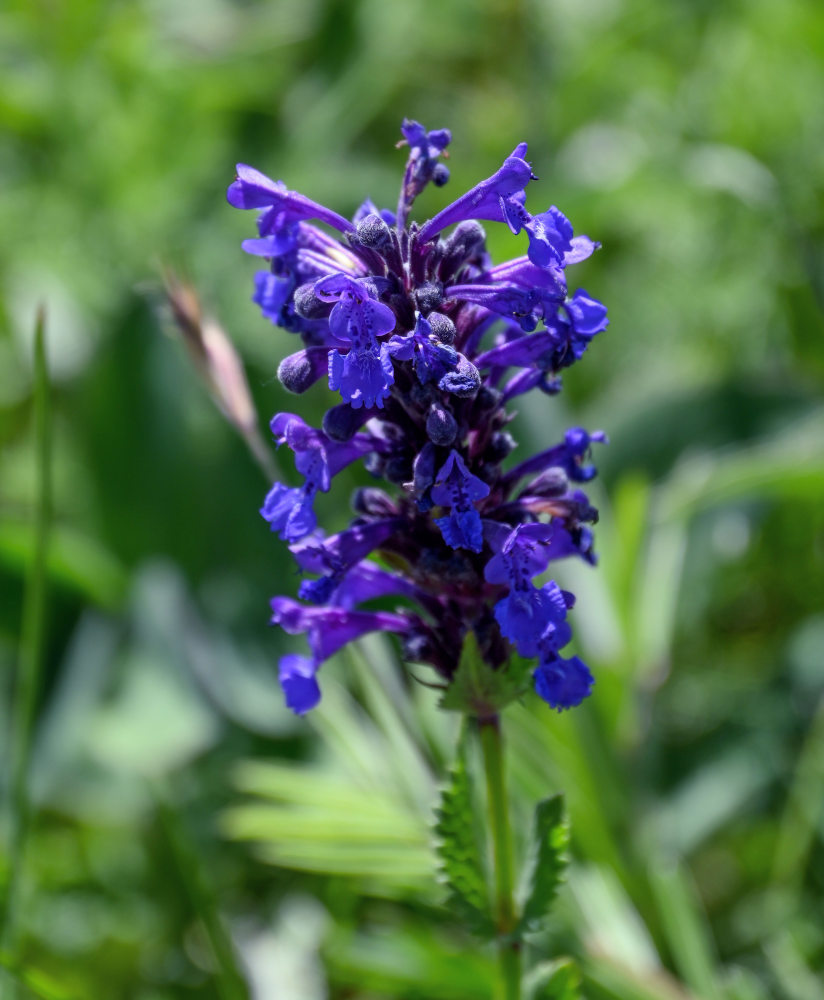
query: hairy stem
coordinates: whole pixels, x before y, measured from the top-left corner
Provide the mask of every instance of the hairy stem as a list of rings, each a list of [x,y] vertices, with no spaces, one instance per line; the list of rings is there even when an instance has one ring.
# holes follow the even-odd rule
[[[502,737],[498,715],[480,720],[480,735],[486,780],[489,822],[492,834],[495,876],[495,917],[498,939],[499,964],[501,980],[500,997],[504,1000],[520,1000],[521,959],[519,942],[511,937],[516,921],[513,893],[514,887],[512,843],[505,775]]]

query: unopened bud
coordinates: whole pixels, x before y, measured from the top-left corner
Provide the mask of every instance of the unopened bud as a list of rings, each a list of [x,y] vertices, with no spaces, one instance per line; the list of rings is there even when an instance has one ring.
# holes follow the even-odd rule
[[[494,462],[500,462],[510,454],[518,444],[509,432],[497,432],[492,434],[490,441],[484,453],[485,458],[489,461]]]
[[[536,495],[550,498],[563,496],[567,491],[569,487],[568,477],[563,469],[559,467],[551,467],[543,472],[529,484],[525,491],[532,495]]]
[[[296,312],[305,319],[322,319],[329,315],[331,305],[317,297],[314,292],[314,282],[309,282],[298,287],[294,293],[294,307]]]
[[[443,297],[443,291],[441,286],[433,282],[426,282],[415,290],[415,299],[419,309],[424,315],[428,315],[431,311],[441,304]]]
[[[450,175],[449,169],[443,163],[438,163],[435,167],[432,174],[432,182],[437,187],[442,187],[448,182]]]
[[[358,242],[367,248],[379,250],[390,241],[390,231],[386,222],[376,214],[369,214],[358,223],[356,232]]]
[[[391,517],[397,515],[397,507],[389,496],[382,490],[372,487],[362,487],[356,490],[352,498],[352,506],[355,513],[383,517]]]
[[[446,254],[450,257],[466,258],[474,252],[482,248],[486,238],[485,232],[482,226],[474,221],[466,221],[459,224],[446,241]]]
[[[348,403],[343,403],[333,407],[325,413],[322,419],[322,428],[325,434],[333,440],[340,442],[350,441],[369,416],[369,410],[355,409]]]
[[[478,393],[475,401],[475,405],[480,412],[487,411],[495,409],[499,405],[501,398],[501,393],[496,389],[486,386],[482,386]]]
[[[451,412],[443,407],[433,406],[430,411],[426,421],[426,432],[431,442],[438,446],[448,446],[454,442],[458,429],[458,424]]]
[[[324,347],[310,347],[288,356],[282,360],[278,368],[277,376],[284,388],[291,393],[299,394],[304,392],[323,376],[328,370],[328,349]]]
[[[431,442],[427,442],[416,457],[413,464],[413,485],[416,493],[421,496],[434,482],[436,462],[436,450]]]
[[[442,343],[449,345],[453,344],[456,336],[456,327],[449,317],[441,313],[432,311],[427,317],[433,335]]]

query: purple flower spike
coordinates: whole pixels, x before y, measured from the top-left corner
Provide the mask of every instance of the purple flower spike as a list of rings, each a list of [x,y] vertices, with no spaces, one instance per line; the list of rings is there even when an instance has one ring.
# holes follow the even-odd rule
[[[276,443],[290,448],[302,485],[274,484],[260,512],[287,543],[303,578],[294,583],[299,595],[273,598],[271,619],[286,635],[306,634],[310,656],[288,655],[281,660],[280,677],[288,707],[301,715],[319,702],[318,667],[333,653],[372,630],[398,635],[404,660],[433,667],[442,686],[451,686],[468,633],[476,637],[482,672],[514,670],[512,652],[534,659],[534,686],[540,697],[559,710],[578,704],[591,692],[592,676],[579,658],[560,656],[572,636],[569,620],[575,597],[541,576],[555,560],[574,557],[596,564],[592,527],[599,515],[580,486],[596,476],[589,451],[606,436],[574,427],[556,445],[508,464],[517,443],[510,432],[512,400],[535,389],[547,399],[561,391],[561,373],[581,359],[608,324],[606,308],[584,290],[569,285],[570,271],[600,245],[585,236],[575,236],[572,224],[556,206],[534,216],[526,208],[526,187],[535,179],[522,142],[498,169],[423,224],[406,220],[426,185],[446,183],[450,133],[404,119],[401,145],[408,153],[396,215],[366,198],[351,221],[243,164],[228,192],[230,204],[259,211],[256,234],[242,248],[264,264],[255,277],[254,299],[266,318],[302,343],[283,350],[277,378],[290,393],[310,391],[325,376],[336,394],[317,429],[296,413],[278,413],[270,423]],[[351,500],[354,518],[348,527],[326,538],[313,511],[315,495],[332,490],[336,475],[362,458],[364,475]],[[482,222],[499,224],[528,238],[527,252],[493,265]],[[480,710],[464,691],[468,710]]]

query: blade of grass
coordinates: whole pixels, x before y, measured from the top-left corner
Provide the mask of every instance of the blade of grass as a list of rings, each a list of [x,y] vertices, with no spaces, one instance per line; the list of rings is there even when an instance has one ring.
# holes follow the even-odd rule
[[[771,874],[773,884],[786,886],[798,892],[814,845],[822,811],[822,801],[824,797],[824,698],[819,705],[798,759],[779,826]]]
[[[206,934],[217,970],[215,985],[221,1000],[248,1000],[249,994],[244,977],[239,968],[233,943],[222,921],[214,895],[203,873],[199,858],[181,818],[159,785],[153,785],[152,789],[160,821],[173,856],[180,879],[193,910],[199,919]]]
[[[12,711],[9,784],[8,830],[8,875],[0,902],[0,948],[13,954],[18,934],[17,915],[30,813],[28,794],[28,779],[35,714],[41,679],[44,648],[48,542],[51,516],[51,431],[50,394],[45,339],[45,310],[41,306],[35,322],[33,399],[36,469],[35,543],[26,580],[17,673]],[[17,986],[7,981],[2,996],[13,997],[17,994]]]
[[[723,995],[717,976],[716,961],[708,927],[694,888],[690,883],[687,873],[681,865],[662,862],[650,864],[650,882],[657,903],[663,929],[678,972],[688,987],[704,1000],[722,1000]]]

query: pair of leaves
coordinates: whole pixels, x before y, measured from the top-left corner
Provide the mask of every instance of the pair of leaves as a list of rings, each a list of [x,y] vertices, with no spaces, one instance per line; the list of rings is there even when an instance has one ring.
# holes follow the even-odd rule
[[[472,790],[466,759],[466,737],[462,738],[436,813],[435,835],[440,879],[447,886],[449,906],[467,928],[482,937],[489,938],[495,935],[495,923],[492,917],[488,875],[476,826]],[[512,933],[516,939],[540,929],[557,894],[567,862],[569,826],[564,814],[562,795],[557,795],[540,802],[536,807],[531,848],[524,874],[525,894],[519,918]]]

